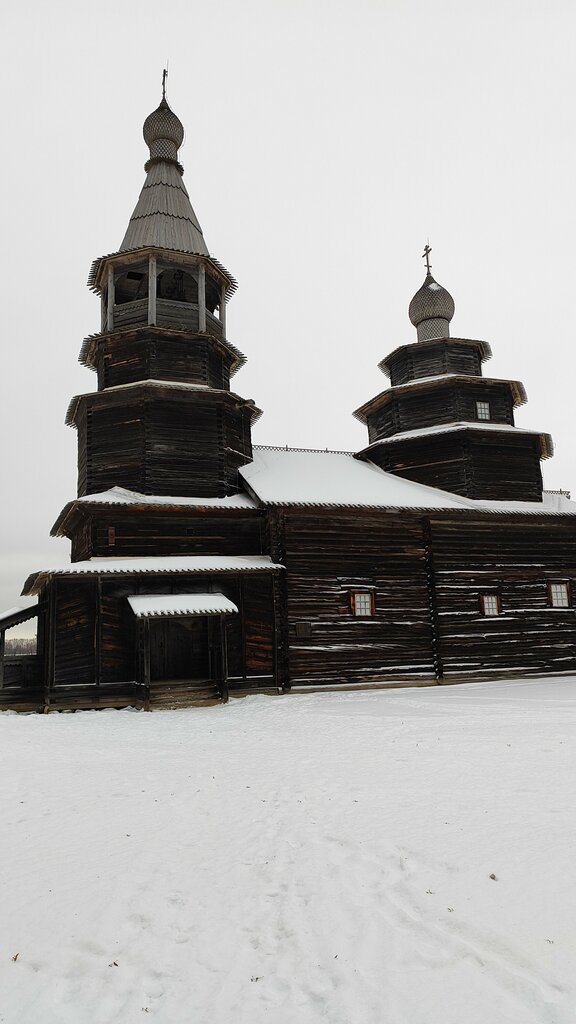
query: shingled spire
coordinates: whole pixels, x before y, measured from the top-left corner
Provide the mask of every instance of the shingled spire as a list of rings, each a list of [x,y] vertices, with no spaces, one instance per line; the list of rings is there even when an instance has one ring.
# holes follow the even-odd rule
[[[143,128],[144,139],[149,148],[150,156],[145,166],[147,177],[120,247],[120,252],[152,246],[207,256],[208,251],[199,222],[193,209],[183,181],[183,168],[178,159],[178,151],[184,141],[184,127],[168,105],[163,88],[163,97],[158,107],[146,118]]]

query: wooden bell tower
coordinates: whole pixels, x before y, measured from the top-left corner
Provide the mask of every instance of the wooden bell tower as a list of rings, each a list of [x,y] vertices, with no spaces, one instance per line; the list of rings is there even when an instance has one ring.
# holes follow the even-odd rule
[[[67,422],[78,429],[78,496],[121,486],[144,494],[224,496],[238,491],[238,468],[252,459],[251,424],[260,411],[230,390],[230,377],[246,360],[226,338],[226,303],[237,287],[234,278],[209,252],[186,189],[177,153],[184,137],[183,125],[167,104],[164,87],[160,106],[145,120],[143,132],[150,155],[145,167],[147,177],[119,251],[94,261],[88,285],[101,296],[101,332],[84,340],[80,360],[98,373],[98,392],[76,396],[69,405]]]

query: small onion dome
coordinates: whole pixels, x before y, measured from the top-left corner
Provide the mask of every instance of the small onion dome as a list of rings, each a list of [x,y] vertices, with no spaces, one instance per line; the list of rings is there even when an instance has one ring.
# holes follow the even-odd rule
[[[180,120],[172,111],[164,97],[158,108],[147,117],[143,126],[143,133],[144,139],[150,150],[150,162],[163,161],[177,163],[178,151],[184,139],[184,129]]]
[[[434,280],[429,271],[422,286],[416,293],[409,304],[409,317],[413,325],[417,327],[418,339],[420,341],[449,336],[449,324],[454,314],[455,308],[454,300],[448,291]]]

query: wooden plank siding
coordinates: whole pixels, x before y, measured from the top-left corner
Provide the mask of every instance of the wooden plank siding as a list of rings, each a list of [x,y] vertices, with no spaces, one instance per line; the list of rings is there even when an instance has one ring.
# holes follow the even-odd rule
[[[157,394],[138,390],[134,392],[99,392],[88,396],[81,402],[78,417],[78,470],[79,494],[96,493],[117,485],[145,494],[223,496],[238,488],[238,468],[251,459],[250,420],[252,410],[226,392],[194,392],[191,396],[176,390]]]
[[[493,384],[480,378],[473,384],[446,382],[414,392],[389,393],[389,400],[378,409],[368,415],[367,422],[370,443],[398,432],[461,421],[478,421],[476,402],[481,401],[490,403],[490,421],[510,425],[514,424],[513,404],[510,386],[506,383]]]
[[[229,511],[210,514],[148,508],[144,506],[129,510],[122,506],[109,505],[82,514],[82,518],[76,521],[72,535],[72,562],[102,556],[130,557],[160,555],[194,554],[217,555],[264,554],[264,520],[262,512],[238,509],[231,516]]]
[[[547,673],[576,670],[576,612],[574,607],[564,609],[548,607],[546,581],[550,579],[576,580],[576,530],[571,522],[550,518],[544,520],[506,519],[500,516],[476,521],[467,518],[431,520],[431,546],[434,558],[435,588],[440,648],[445,677]],[[500,595],[502,615],[493,617],[480,615],[479,596],[483,591]]]
[[[482,372],[481,345],[459,343],[454,339],[440,341],[424,342],[403,346],[387,359],[392,386],[403,384],[415,379],[451,373],[480,376]]]
[[[209,339],[198,337],[159,336],[143,330],[135,339],[128,335],[117,338],[113,335],[100,345],[98,352],[98,388],[102,389],[149,379],[201,384],[218,389],[229,390],[232,355],[214,346]]]
[[[370,683],[401,678],[434,681],[435,675],[423,520],[419,517],[386,515],[376,511],[331,512],[324,509],[299,512],[291,509],[284,514],[284,542],[286,555],[290,685],[324,685],[348,683]],[[369,619],[355,618],[351,613],[349,596],[351,589],[374,588],[375,616]],[[297,623],[310,623],[310,636],[297,636]]]
[[[512,493],[516,500],[541,501],[542,489],[539,436],[520,433],[500,435],[490,433],[456,431],[393,442],[370,451],[370,459],[385,470],[399,476],[454,493],[477,499],[507,499]]]

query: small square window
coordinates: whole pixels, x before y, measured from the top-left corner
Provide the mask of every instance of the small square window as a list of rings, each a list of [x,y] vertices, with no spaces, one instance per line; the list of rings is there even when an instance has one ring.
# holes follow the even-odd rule
[[[570,607],[570,588],[568,582],[556,581],[550,581],[547,583],[548,597],[548,602],[549,606],[554,607],[566,608]]]
[[[478,401],[477,400],[476,405],[477,420],[481,420],[488,421],[491,419],[490,412],[490,406],[488,402]]]
[[[489,617],[494,617],[501,614],[501,603],[499,595],[495,594],[480,594],[480,607],[482,615]]]
[[[352,591],[350,595],[352,614],[357,617],[369,617],[374,615],[375,607],[374,596],[373,592]]]
[[[311,636],[312,632],[311,625],[311,621],[298,621],[294,623],[294,630],[296,638],[307,638]]]

